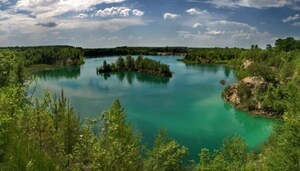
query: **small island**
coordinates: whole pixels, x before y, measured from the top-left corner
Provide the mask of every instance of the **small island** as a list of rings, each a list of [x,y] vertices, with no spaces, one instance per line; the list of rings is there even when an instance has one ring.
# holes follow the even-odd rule
[[[119,57],[116,62],[111,64],[107,64],[106,60],[103,61],[103,65],[101,67],[97,67],[96,72],[98,73],[96,74],[103,73],[124,72],[138,72],[156,76],[163,77],[172,77],[172,73],[168,65],[160,63],[161,62],[152,59],[146,58],[140,55],[136,59],[132,58],[133,57],[129,55],[124,59],[123,57]]]

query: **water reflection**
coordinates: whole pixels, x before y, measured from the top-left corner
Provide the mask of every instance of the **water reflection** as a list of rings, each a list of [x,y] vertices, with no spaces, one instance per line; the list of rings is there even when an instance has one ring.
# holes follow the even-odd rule
[[[230,76],[231,70],[229,67],[224,67],[224,74],[226,77],[227,78]]]
[[[135,80],[141,83],[159,84],[166,84],[169,82],[170,78],[160,77],[150,75],[141,73],[131,72],[119,72],[115,73],[103,73],[97,74],[100,76],[104,78],[104,80],[108,80],[111,77],[115,76],[119,81],[123,82],[125,78],[128,83],[128,84],[132,85],[132,84]]]
[[[72,67],[66,67],[62,69],[54,69],[41,71],[37,73],[34,75],[43,80],[58,80],[63,78],[70,79],[75,79],[79,77],[80,75],[80,66],[76,66]]]
[[[202,73],[212,73],[216,74],[218,71],[223,70],[224,67],[220,65],[206,64],[186,64],[188,63],[185,64],[187,69],[191,69],[200,71]],[[230,72],[230,69],[229,70]]]

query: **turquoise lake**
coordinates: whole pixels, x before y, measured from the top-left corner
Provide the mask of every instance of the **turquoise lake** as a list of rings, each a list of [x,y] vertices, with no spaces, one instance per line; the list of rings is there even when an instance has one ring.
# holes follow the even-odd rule
[[[134,129],[140,131],[143,137],[142,142],[150,146],[152,145],[154,138],[159,128],[166,128],[168,132],[169,137],[176,139],[181,145],[188,147],[192,159],[198,160],[198,154],[201,148],[205,147],[212,150],[220,147],[224,138],[232,135],[237,134],[244,138],[250,149],[256,149],[266,141],[271,133],[273,126],[276,121],[266,118],[257,117],[236,109],[221,98],[221,94],[226,85],[222,85],[218,82],[222,79],[226,80],[226,84],[232,84],[236,82],[232,69],[219,65],[187,65],[176,60],[182,57],[172,56],[148,56],[148,57],[169,65],[171,70],[174,72],[173,77],[169,79],[156,77],[138,73],[124,73],[100,75],[96,75],[96,67],[101,66],[104,59],[109,63],[115,61],[116,57],[95,58],[85,59],[85,64],[77,67],[70,67],[53,70],[42,71],[35,74],[37,78],[37,83],[32,85],[36,87],[35,95],[41,97],[45,88],[54,93],[59,94],[62,88],[69,99],[71,104],[79,114],[81,119],[99,116],[101,112],[109,108],[115,99],[120,99],[122,104],[126,111],[127,121],[130,122]]]

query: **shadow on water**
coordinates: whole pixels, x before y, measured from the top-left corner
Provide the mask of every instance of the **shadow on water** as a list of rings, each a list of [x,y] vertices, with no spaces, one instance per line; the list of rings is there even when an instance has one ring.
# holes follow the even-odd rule
[[[119,72],[115,73],[103,73],[97,74],[100,76],[104,78],[104,80],[108,80],[109,78],[114,76],[122,82],[126,79],[127,82],[131,85],[135,80],[141,83],[159,84],[166,84],[168,83],[170,79],[169,78],[161,77],[154,76],[141,73],[131,72]]]
[[[65,78],[68,79],[75,79],[79,77],[80,75],[80,66],[74,66],[72,67],[67,67],[60,69],[46,70],[35,73],[36,74],[33,74],[41,79],[46,80],[55,79],[57,80]]]

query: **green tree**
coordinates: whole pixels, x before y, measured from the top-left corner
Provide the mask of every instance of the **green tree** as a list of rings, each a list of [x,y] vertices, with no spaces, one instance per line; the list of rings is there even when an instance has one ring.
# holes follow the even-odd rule
[[[134,134],[130,125],[126,123],[124,110],[119,100],[116,100],[108,111],[104,112],[101,117],[102,120],[101,125],[100,146],[102,150],[99,151],[99,156],[102,156],[98,160],[101,166],[100,169],[103,170],[113,170],[111,171],[118,170],[140,170],[142,166],[142,162],[141,153],[139,145],[140,140],[139,135]]]
[[[13,78],[12,79],[12,74],[14,71],[13,65],[14,55],[13,56],[12,52],[7,52],[5,53],[0,53],[0,87],[7,86],[11,82]]]
[[[134,58],[131,57],[131,55],[127,55],[126,58],[126,62],[125,63],[127,70],[132,71],[135,69],[135,63]]]
[[[188,153],[188,149],[186,148],[187,147],[181,146],[174,140],[169,139],[167,136],[166,130],[162,129],[161,129],[155,139],[153,148],[146,153],[147,156],[145,162],[145,169],[148,170],[158,170],[162,171],[173,170],[184,170],[185,168],[183,161]]]
[[[210,170],[210,165],[212,161],[212,155],[209,150],[210,149],[204,148],[202,149],[201,150],[201,151],[199,155],[200,159],[200,161],[196,168],[196,170]]]
[[[285,39],[277,39],[275,43],[275,49],[279,50],[280,51],[290,51],[295,49],[296,41],[293,37],[288,37]]]
[[[125,63],[123,58],[122,57],[118,57],[117,61],[116,62],[116,66],[119,71],[123,71],[125,68]]]

